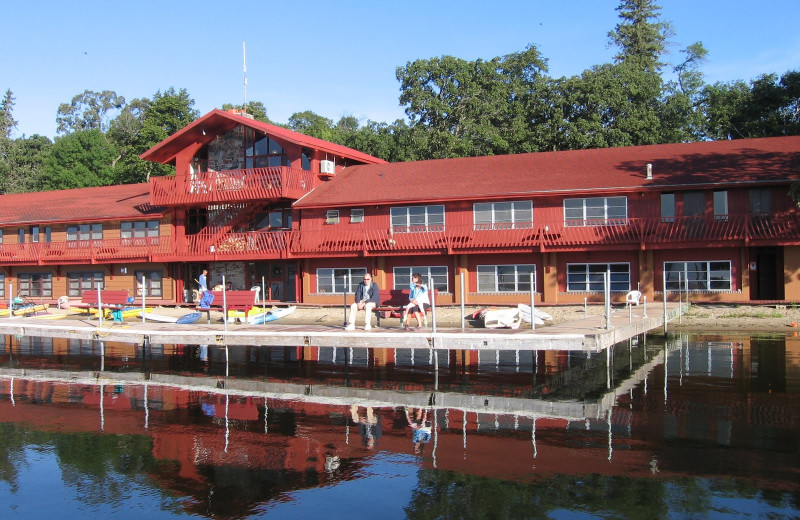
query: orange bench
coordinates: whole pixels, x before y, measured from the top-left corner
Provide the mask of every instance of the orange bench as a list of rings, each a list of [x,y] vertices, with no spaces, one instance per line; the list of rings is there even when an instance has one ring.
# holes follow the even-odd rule
[[[410,289],[403,289],[401,290],[379,290],[379,296],[380,304],[372,310],[376,315],[376,324],[380,328],[381,319],[390,318],[395,318],[402,319],[403,309],[409,302]],[[430,307],[427,308],[425,318],[425,324],[427,327],[427,314],[430,313]],[[434,288],[433,293],[434,301],[438,294],[438,290]]]
[[[258,292],[249,290],[233,290],[225,292],[225,303],[228,310],[245,311],[245,318],[247,318],[249,312],[255,305]],[[223,311],[223,291],[210,291],[214,296],[213,302],[208,308],[196,306],[197,310],[206,312],[207,316],[207,323],[210,323],[210,310],[216,310]]]

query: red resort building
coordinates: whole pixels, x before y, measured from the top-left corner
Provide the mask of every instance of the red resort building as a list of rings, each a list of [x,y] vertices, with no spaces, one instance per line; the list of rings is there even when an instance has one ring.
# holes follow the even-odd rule
[[[143,279],[150,299],[176,304],[190,301],[201,269],[208,269],[212,287],[224,279],[234,290],[266,285],[270,300],[339,305],[369,270],[381,288],[406,288],[413,272],[432,280],[442,304],[512,304],[529,301],[532,279],[537,303],[552,304],[603,300],[603,273],[610,272],[613,298],[618,299],[637,287],[650,301],[661,300],[664,292],[688,286],[692,301],[800,301],[800,213],[789,192],[800,177],[800,136],[389,163],[355,150],[216,109],[141,155],[143,159],[175,166],[175,174],[145,184],[0,196],[2,241],[0,248],[0,299],[8,300],[8,290],[47,302],[64,295],[77,298],[84,289],[124,289],[139,297]]]

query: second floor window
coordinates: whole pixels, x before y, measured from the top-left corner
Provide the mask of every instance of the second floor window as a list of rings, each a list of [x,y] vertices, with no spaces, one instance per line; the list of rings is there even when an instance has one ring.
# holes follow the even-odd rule
[[[103,231],[102,224],[95,223],[93,224],[84,224],[67,226],[67,232],[66,236],[68,242],[87,242],[91,240],[103,240]]]
[[[159,221],[153,220],[151,221],[122,222],[120,226],[120,238],[123,239],[159,237]]]
[[[476,203],[473,205],[474,217],[474,227],[476,230],[499,229],[518,229],[531,228],[533,222],[532,201],[516,201],[514,202]]]
[[[282,166],[290,166],[290,162],[281,145],[276,141],[267,136],[257,134],[253,129],[245,129],[245,146],[244,148],[245,168],[273,167]]]
[[[728,192],[723,190],[718,191],[713,191],[713,198],[714,216],[716,220],[727,220],[729,211],[728,204]]]
[[[674,222],[676,214],[675,207],[675,193],[661,193],[661,222]]]
[[[350,223],[364,223],[364,209],[359,208],[351,209],[350,216]]]
[[[442,231],[444,228],[444,205],[432,205],[429,206],[391,207],[390,212],[392,231],[396,233],[411,232],[434,231]]]
[[[325,224],[338,224],[339,222],[339,210],[328,210],[326,213],[326,217]]]
[[[566,226],[591,226],[614,225],[627,225],[627,196],[618,197],[601,197],[568,199],[564,199],[564,220]]]

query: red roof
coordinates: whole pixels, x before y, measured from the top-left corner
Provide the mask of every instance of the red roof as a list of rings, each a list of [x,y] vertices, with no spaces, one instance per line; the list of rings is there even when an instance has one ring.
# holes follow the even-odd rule
[[[165,164],[171,162],[178,153],[186,147],[196,143],[202,143],[206,144],[214,140],[217,136],[228,132],[241,125],[263,132],[269,135],[295,144],[368,164],[381,163],[385,161],[359,151],[273,125],[221,110],[215,109],[177,132],[140,155],[142,159]]]
[[[3,225],[28,224],[38,224],[52,222],[67,222],[76,221],[87,222],[95,220],[158,218],[162,215],[162,208],[154,207],[149,204],[149,185],[145,183],[29,193],[0,195],[0,205]]]
[[[800,178],[800,136],[627,147],[434,160],[346,167],[332,180],[322,184],[294,205],[298,207],[324,207],[392,202],[418,203],[432,201],[513,198],[553,193],[661,190],[665,188],[696,187],[745,183],[782,183]],[[646,179],[647,163],[652,165],[652,179]]]

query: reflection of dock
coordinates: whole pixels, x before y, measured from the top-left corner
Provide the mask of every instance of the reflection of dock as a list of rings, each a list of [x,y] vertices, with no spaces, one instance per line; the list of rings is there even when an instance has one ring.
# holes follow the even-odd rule
[[[149,385],[198,390],[208,393],[308,402],[317,404],[349,406],[353,404],[378,407],[430,407],[436,409],[456,409],[471,413],[507,415],[532,418],[544,417],[576,421],[587,419],[602,420],[616,403],[616,398],[642,382],[655,367],[664,362],[666,351],[660,348],[649,360],[647,349],[642,345],[634,348],[644,353],[642,363],[626,380],[617,381],[599,397],[588,400],[527,398],[486,395],[477,395],[447,391],[403,391],[322,384],[292,383],[288,381],[270,382],[243,379],[132,372],[126,373],[87,371],[68,371],[53,369],[24,369],[0,368],[0,377],[91,385]],[[668,351],[679,347],[668,347]]]
[[[0,319],[0,334],[51,337],[67,337],[86,340],[96,339],[141,344],[223,344],[233,346],[240,345],[356,347],[468,350],[563,350],[597,352],[641,334],[665,326],[665,313],[663,304],[653,303],[613,312],[608,327],[604,316],[594,316],[535,329],[501,330],[446,328],[413,332],[399,329],[379,328],[368,331],[344,331],[338,327],[315,325],[281,325],[276,322],[265,325],[185,324],[126,322],[122,324],[105,323],[101,326],[95,320],[73,321],[66,323],[48,323],[30,318],[16,318]],[[667,321],[677,318],[681,312],[679,304],[671,303],[666,306]]]

